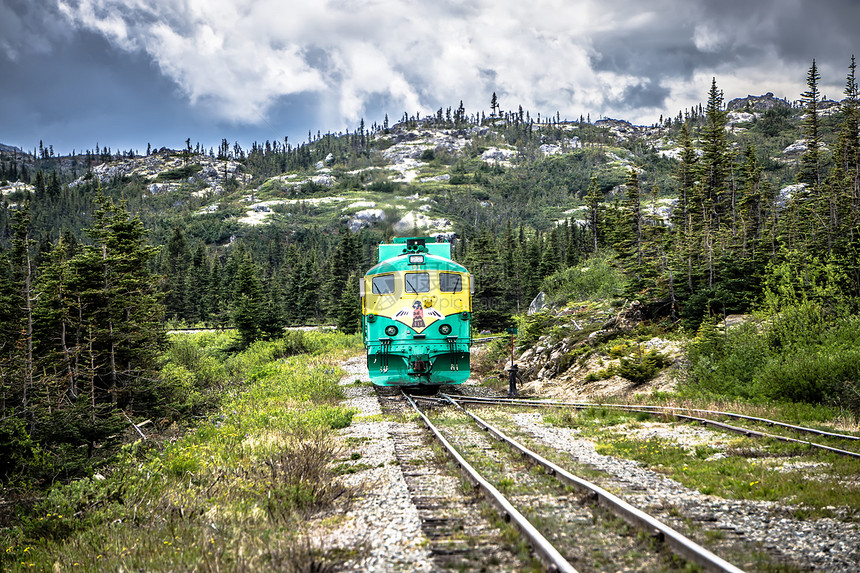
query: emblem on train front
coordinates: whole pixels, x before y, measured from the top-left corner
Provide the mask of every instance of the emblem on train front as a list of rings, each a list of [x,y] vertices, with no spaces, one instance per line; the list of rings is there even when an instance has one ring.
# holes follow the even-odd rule
[[[419,333],[435,321],[444,317],[440,312],[433,308],[425,308],[420,300],[415,300],[410,307],[405,307],[395,313],[394,319],[410,327],[414,330]]]

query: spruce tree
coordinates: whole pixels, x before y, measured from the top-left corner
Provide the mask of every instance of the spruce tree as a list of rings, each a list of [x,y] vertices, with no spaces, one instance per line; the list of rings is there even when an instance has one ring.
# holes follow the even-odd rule
[[[353,274],[349,276],[344,290],[336,316],[336,324],[338,329],[347,334],[352,334],[360,330],[361,311],[361,301],[358,295],[358,281],[360,278]]]
[[[493,234],[487,228],[482,228],[477,237],[471,242],[466,264],[475,281],[475,291],[473,299],[473,314],[474,326],[479,330],[499,330],[509,324],[510,320],[509,302],[504,299],[505,288],[503,283],[504,279],[498,253]]]
[[[332,253],[329,259],[323,291],[323,308],[330,322],[334,322],[337,318],[352,265],[350,260],[352,256],[350,233],[344,229],[341,234],[341,238],[337,247]]]
[[[802,131],[806,145],[806,150],[801,158],[801,168],[798,174],[798,182],[805,183],[813,188],[807,195],[815,195],[821,183],[822,167],[821,149],[822,145],[820,125],[820,115],[818,108],[820,101],[820,95],[818,87],[820,76],[814,59],[807,75],[807,90],[802,93],[802,100],[805,113],[802,125]]]
[[[592,238],[592,252],[597,252],[600,238],[602,203],[603,195],[600,191],[598,186],[596,177],[592,177],[586,193],[585,200],[587,208],[588,225]]]
[[[188,295],[189,282],[188,277],[191,258],[186,239],[181,229],[175,227],[166,247],[166,258],[163,268],[164,278],[165,306],[168,319],[187,320],[190,314],[189,309],[193,300]]]
[[[71,261],[72,287],[79,294],[82,320],[81,330],[88,337],[94,378],[101,398],[106,398],[114,405],[121,408],[132,403],[138,384],[153,376],[165,341],[163,326],[164,309],[158,284],[159,280],[150,270],[149,264],[157,249],[146,244],[146,232],[139,217],[130,215],[123,204],[117,205],[99,193],[93,226],[86,230],[93,243],[84,246]]]
[[[831,188],[832,202],[836,204],[833,225],[841,242],[853,242],[857,235],[856,227],[860,222],[860,97],[856,75],[856,60],[852,56],[841,106],[842,118],[839,128],[837,144],[834,154],[834,169],[827,184]]]
[[[64,396],[74,401],[78,395],[80,345],[77,334],[79,330],[76,324],[80,315],[76,294],[70,288],[72,283],[71,268],[67,250],[61,237],[54,246],[41,268],[36,288],[39,294],[38,302],[34,309],[34,337],[43,386],[57,386],[57,391],[48,392],[53,396]],[[51,404],[56,408],[60,404]]]
[[[283,307],[283,300],[281,290],[275,277],[271,277],[266,282],[267,287],[265,289],[264,300],[259,327],[262,334],[266,339],[272,340],[283,335],[286,324]]]
[[[242,345],[246,347],[262,337],[263,333],[260,326],[263,320],[265,302],[257,276],[257,269],[250,256],[246,254],[239,264],[235,284],[232,311],[233,323],[240,337]]]
[[[313,252],[303,259],[295,282],[292,286],[295,290],[297,300],[296,319],[298,324],[305,325],[318,323],[321,317],[319,290],[321,286],[315,258]]]
[[[731,165],[730,150],[726,133],[727,113],[723,106],[723,94],[717,87],[714,77],[709,93],[705,116],[705,124],[701,132],[702,156],[698,162],[702,185],[702,203],[703,213],[708,229],[715,231],[719,229],[727,217],[730,206],[728,199],[730,188]],[[712,237],[707,237],[705,241],[710,241]]]
[[[37,298],[34,288],[35,271],[32,261],[32,253],[34,242],[31,238],[30,202],[26,201],[15,213],[12,231],[12,247],[0,278],[0,299],[5,307],[0,312],[0,322],[0,342],[3,350],[0,354],[0,373],[3,379],[3,410],[10,408],[27,422],[30,432],[34,429],[36,418],[32,408],[34,377],[33,305]]]

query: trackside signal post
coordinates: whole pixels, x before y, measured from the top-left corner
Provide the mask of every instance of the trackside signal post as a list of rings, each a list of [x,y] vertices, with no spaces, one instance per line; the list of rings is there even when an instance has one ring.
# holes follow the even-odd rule
[[[518,393],[516,384],[516,380],[518,376],[518,367],[514,362],[514,338],[517,333],[517,328],[508,328],[506,331],[510,336],[511,367],[508,369],[509,375],[509,386],[508,397],[518,397]]]

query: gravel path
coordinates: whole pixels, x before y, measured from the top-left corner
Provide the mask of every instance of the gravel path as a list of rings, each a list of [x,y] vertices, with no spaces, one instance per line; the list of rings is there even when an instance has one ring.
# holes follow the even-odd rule
[[[855,523],[848,523],[829,518],[802,520],[787,517],[791,508],[776,502],[730,500],[702,494],[646,468],[635,461],[601,455],[596,452],[592,441],[578,437],[575,429],[553,427],[543,424],[541,413],[529,412],[512,415],[514,422],[526,433],[557,450],[568,453],[578,462],[587,464],[612,476],[602,486],[616,491],[621,490],[622,497],[635,506],[649,512],[683,532],[685,528],[682,521],[672,514],[680,511],[682,518],[689,518],[706,529],[724,531],[728,543],[737,541],[757,544],[769,554],[779,556],[794,566],[816,571],[841,572],[860,572],[860,527]],[[709,431],[695,428],[696,435]]]
[[[363,470],[342,477],[345,486],[360,488],[361,495],[354,499],[343,519],[337,519],[335,525],[317,538],[318,543],[327,550],[340,549],[357,554],[344,564],[342,570],[377,572],[427,572],[436,571],[427,548],[427,540],[422,532],[420,519],[395,456],[392,432],[397,423],[377,420],[381,411],[372,386],[365,384],[356,385],[354,381],[369,382],[363,356],[347,360],[343,367],[347,374],[341,381],[347,398],[346,405],[359,411],[352,424],[341,432],[341,437],[347,446],[347,454],[361,454],[357,459],[346,462],[354,464]]]

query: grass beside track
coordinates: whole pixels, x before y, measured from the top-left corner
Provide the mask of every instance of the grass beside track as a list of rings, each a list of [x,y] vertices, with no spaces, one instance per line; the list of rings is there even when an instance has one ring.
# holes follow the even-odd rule
[[[794,516],[799,518],[828,516],[849,519],[860,519],[860,485],[855,477],[860,474],[860,461],[794,444],[788,444],[769,439],[746,438],[716,430],[705,430],[713,433],[714,438],[707,443],[684,445],[668,437],[649,436],[644,431],[639,438],[637,431],[657,419],[646,415],[619,412],[608,409],[594,408],[581,411],[561,410],[544,413],[544,420],[558,426],[576,428],[581,436],[594,440],[597,453],[634,459],[692,489],[726,498],[783,502],[791,506]],[[701,427],[678,422],[668,422],[673,426]]]
[[[291,355],[296,348],[296,339],[257,343],[238,354],[220,352],[232,343],[221,333],[176,335],[175,344],[206,354],[205,367],[224,376],[224,392],[220,408],[207,419],[185,430],[173,428],[166,434],[128,444],[103,474],[55,487],[32,506],[19,510],[15,524],[0,531],[0,569],[11,571],[217,571],[303,570],[311,565],[321,572],[339,555],[323,555],[302,537],[304,519],[311,513],[349,497],[334,481],[331,463],[338,454],[332,436],[335,429],[349,425],[355,412],[341,406],[339,362],[361,342],[357,339],[336,333],[311,332],[302,334],[301,354]]]

